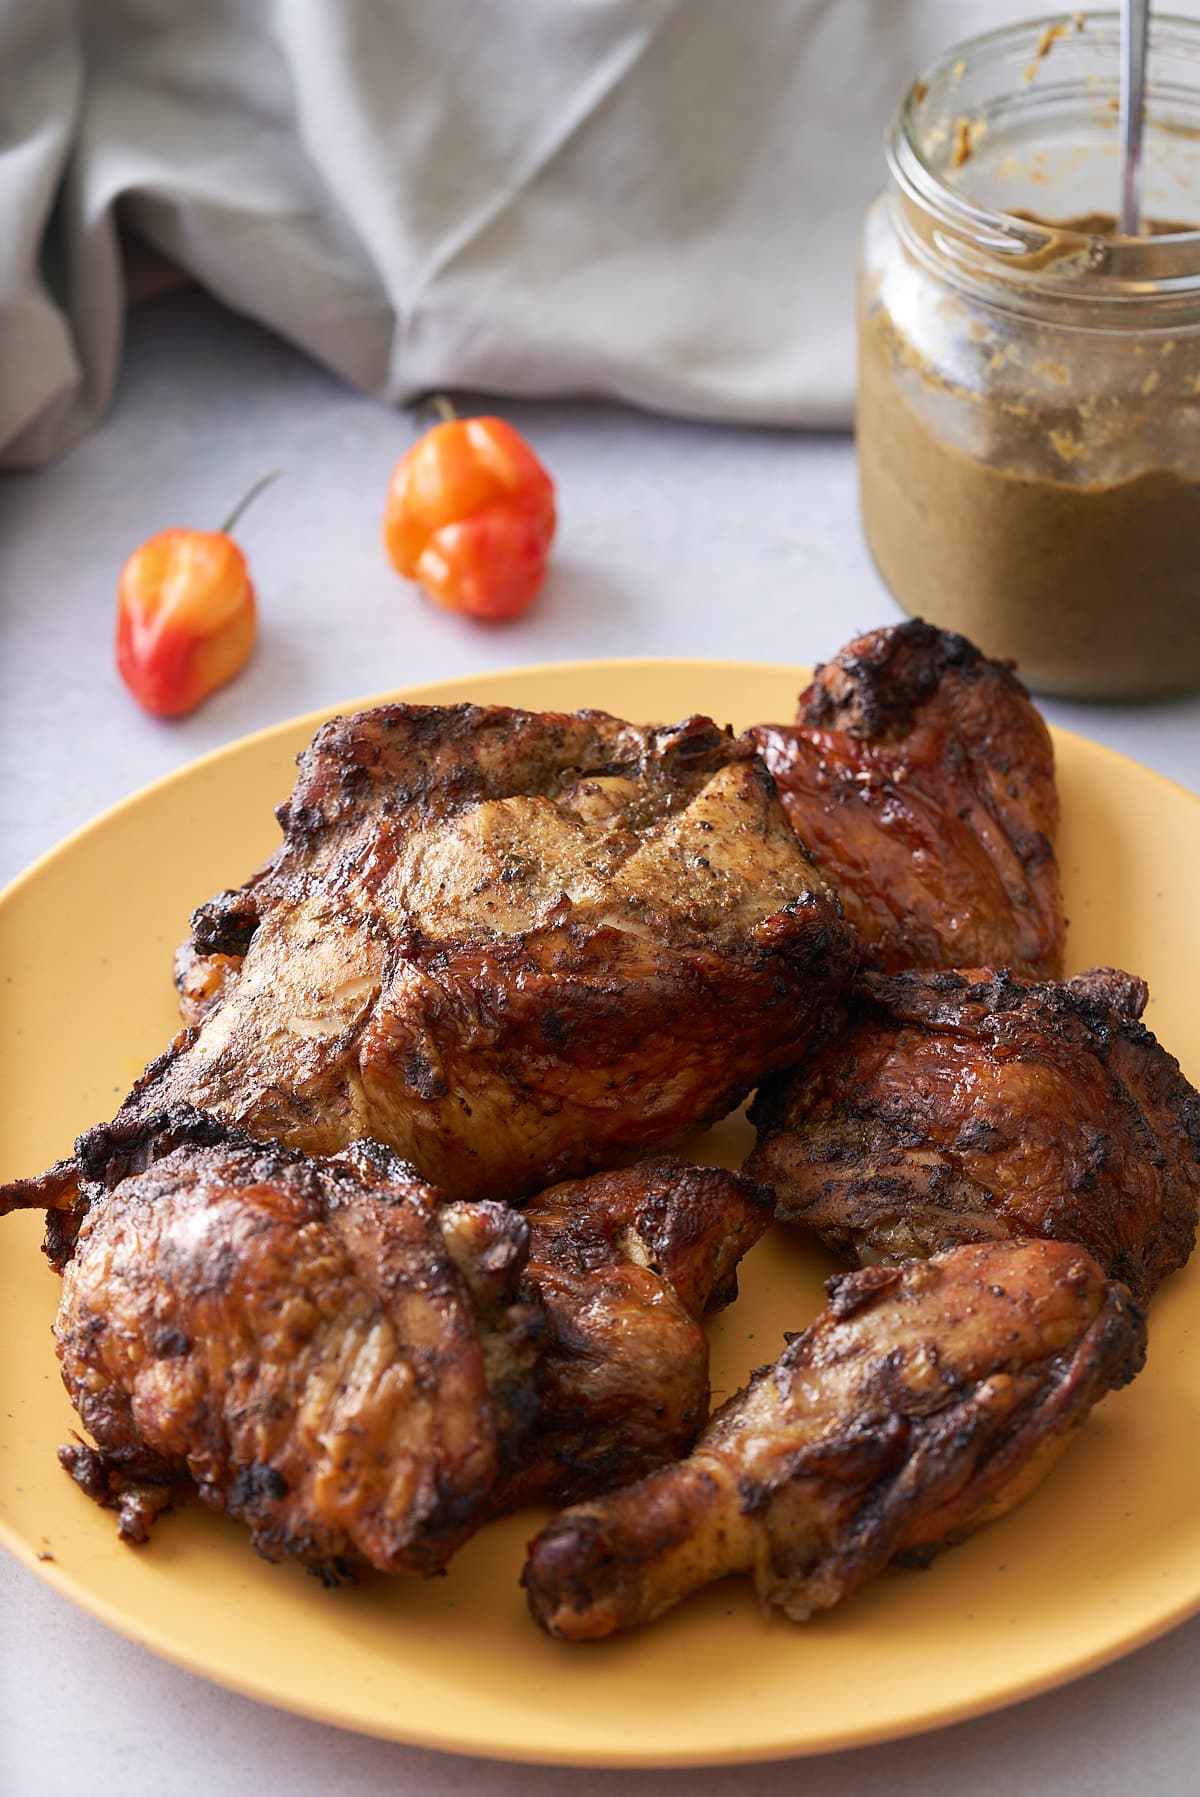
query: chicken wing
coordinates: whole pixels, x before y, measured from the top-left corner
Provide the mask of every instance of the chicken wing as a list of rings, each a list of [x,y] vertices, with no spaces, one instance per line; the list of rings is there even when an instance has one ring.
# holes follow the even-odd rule
[[[815,1323],[715,1415],[692,1455],[633,1486],[562,1513],[532,1542],[523,1578],[534,1618],[553,1635],[586,1641],[652,1620],[703,1585],[732,1572],[750,1574],[761,1600],[799,1621],[849,1595],[895,1560],[920,1563],[1011,1507],[1046,1473],[1069,1434],[1099,1399],[1137,1374],[1144,1354],[1144,1320],[1123,1286],[1108,1282],[1086,1251],[1066,1244],[1027,1241],[968,1245],[904,1267],[870,1268],[828,1282],[832,1301]]]
[[[761,1089],[752,1111],[760,1138],[746,1170],[775,1187],[780,1218],[811,1228],[834,1251],[869,1263],[932,1253],[954,1242],[1030,1234],[1081,1243],[1143,1302],[1161,1279],[1185,1263],[1194,1243],[1200,1194],[1200,1097],[1139,1018],[1147,996],[1143,981],[1100,968],[1061,984],[1029,982],[992,970],[863,977],[842,1031],[832,1033],[797,1069]]]
[[[535,1366],[543,1320],[537,1308],[516,1298],[529,1233],[519,1215],[496,1203],[445,1206],[396,1157],[374,1144],[358,1144],[332,1160],[312,1160],[252,1142],[238,1131],[215,1140],[212,1120],[176,1111],[157,1134],[126,1145],[140,1172],[113,1163],[114,1186],[85,1186],[87,1211],[66,1254],[56,1335],[63,1380],[95,1447],[65,1448],[59,1457],[90,1494],[119,1508],[123,1535],[138,1540],[175,1483],[191,1481],[205,1501],[245,1522],[266,1559],[299,1559],[329,1583],[365,1563],[389,1572],[437,1570],[489,1511],[501,1468],[536,1412]]]
[[[557,1186],[533,1199],[522,1212],[531,1233],[525,1285],[547,1315],[547,1338],[540,1368],[539,1412],[496,1507],[509,1509],[535,1500],[565,1504],[627,1482],[687,1451],[709,1413],[708,1342],[700,1321],[705,1312],[731,1300],[736,1291],[736,1266],[772,1220],[772,1193],[735,1174],[660,1158],[627,1169]]]
[[[837,892],[873,963],[889,973],[913,967],[1005,965],[1051,978],[1061,975],[1065,923],[1053,844],[1059,820],[1052,744],[1045,725],[1008,665],[989,660],[963,638],[913,620],[859,637],[822,668],[800,699],[795,727],[762,726],[753,733],[794,826]]]
[[[196,1021],[142,1077],[120,1114],[135,1123],[180,1101],[305,1153],[329,1154],[366,1135],[390,1144],[450,1197],[511,1198],[644,1152],[732,1109],[763,1074],[802,1053],[825,1001],[843,985],[854,955],[850,930],[796,838],[752,746],[700,718],[674,728],[636,728],[600,713],[536,714],[499,708],[394,706],[329,723],[302,758],[279,850],[246,887],[200,908],[181,968],[186,1013]],[[70,1203],[70,1165],[46,1177],[46,1204]]]

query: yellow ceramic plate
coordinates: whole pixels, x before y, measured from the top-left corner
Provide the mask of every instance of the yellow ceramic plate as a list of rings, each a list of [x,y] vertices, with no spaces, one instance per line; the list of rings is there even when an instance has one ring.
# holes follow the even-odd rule
[[[931,1728],[1045,1689],[1126,1652],[1200,1608],[1200,1457],[1191,1451],[1200,1387],[1200,1265],[1171,1280],[1155,1301],[1148,1368],[1133,1387],[1105,1402],[1047,1484],[1017,1512],[920,1573],[892,1573],[834,1612],[801,1627],[760,1615],[745,1585],[731,1581],[702,1594],[653,1628],[589,1648],[555,1645],[530,1624],[516,1580],[535,1516],[516,1517],[482,1532],[440,1580],[371,1579],[352,1591],[326,1591],[302,1572],[257,1560],[242,1530],[194,1502],[160,1522],[146,1550],[121,1547],[112,1522],[58,1470],[54,1451],[73,1426],[49,1340],[57,1285],[39,1255],[40,1219],[21,1215],[0,1223],[0,1534],[22,1560],[100,1619],[182,1665],[254,1697],[353,1729],[423,1745],[529,1761],[635,1765],[731,1762],[827,1750]],[[110,812],[35,866],[1,901],[3,1175],[34,1172],[65,1151],[79,1128],[110,1115],[135,1074],[175,1028],[169,959],[194,904],[246,876],[277,839],[270,808],[289,791],[293,759],[320,720],[314,716],[261,733],[193,765]],[[1096,745],[1058,736],[1071,964],[1114,963],[1146,974],[1156,997],[1149,1021],[1195,1079],[1200,1076],[1200,969],[1196,962],[1195,893],[1200,881],[1200,805],[1185,792]],[[517,670],[421,690],[422,700],[480,699],[559,709],[596,705],[639,720],[673,720],[695,709],[738,724],[790,716],[802,670],[695,662],[614,662]],[[714,1329],[714,1387],[727,1394],[817,1312],[829,1262],[781,1235],[760,1245],[744,1265],[742,1298]],[[698,1158],[741,1157],[749,1131],[735,1120],[697,1145]]]

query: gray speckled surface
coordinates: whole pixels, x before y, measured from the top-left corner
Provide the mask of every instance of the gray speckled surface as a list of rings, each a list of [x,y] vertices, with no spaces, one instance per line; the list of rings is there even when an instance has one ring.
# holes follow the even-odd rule
[[[390,467],[411,438],[411,421],[357,398],[264,334],[191,293],[156,302],[134,315],[119,404],[99,432],[47,472],[0,481],[0,873],[5,879],[105,806],[207,749],[287,716],[394,687],[525,662],[640,653],[811,662],[858,630],[897,616],[868,561],[858,530],[852,449],[846,439],[725,430],[666,422],[588,403],[502,407],[531,434],[558,481],[564,522],[547,591],[523,621],[500,630],[467,625],[424,604],[389,572],[378,546],[379,511]],[[472,1762],[360,1739],[229,1696],[109,1633],[5,1557],[0,1566],[0,1797],[56,1797],[80,1787],[132,1797],[221,1792],[539,1794],[564,1789],[566,1773]],[[1012,1710],[930,1736],[788,1766],[636,1776],[638,1791],[694,1793],[929,1793],[1182,1793],[1196,1789],[1200,1621],[1085,1681]],[[115,678],[111,650],[116,570],[133,544],[167,524],[216,525],[245,487],[273,466],[286,471],[240,530],[259,589],[264,629],[251,669],[188,721],[164,726],[138,713]],[[1200,790],[1200,698],[1153,707],[1046,706],[1048,715]],[[604,1797],[630,1785],[629,1773],[571,1773],[579,1797]]]

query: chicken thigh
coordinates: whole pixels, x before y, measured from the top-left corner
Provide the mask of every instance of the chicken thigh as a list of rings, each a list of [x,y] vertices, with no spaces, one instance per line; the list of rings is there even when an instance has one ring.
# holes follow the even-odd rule
[[[65,1448],[59,1456],[88,1493],[118,1508],[123,1535],[137,1540],[177,1483],[192,1483],[206,1502],[245,1522],[266,1559],[297,1559],[330,1583],[367,1564],[389,1572],[435,1572],[488,1513],[498,1476],[536,1412],[535,1366],[544,1325],[541,1312],[517,1296],[529,1232],[519,1216],[496,1202],[439,1207],[435,1194],[388,1151],[364,1142],[329,1160],[313,1160],[228,1132],[218,1137],[210,1119],[180,1111],[126,1151],[140,1171],[113,1164],[114,1185],[84,1186],[77,1237],[66,1246],[56,1338],[64,1383],[96,1447]]]
[[[1082,1244],[1141,1300],[1188,1258],[1194,1242],[1200,1193],[1200,1097],[1139,1018],[1147,996],[1143,981],[1100,968],[1061,984],[1032,982],[988,970],[862,977],[842,1030],[833,1032],[794,1070],[761,1089],[751,1113],[760,1137],[746,1170],[776,1188],[779,1218],[812,1229],[834,1251],[868,1263],[930,1254],[955,1242],[1033,1234]]]

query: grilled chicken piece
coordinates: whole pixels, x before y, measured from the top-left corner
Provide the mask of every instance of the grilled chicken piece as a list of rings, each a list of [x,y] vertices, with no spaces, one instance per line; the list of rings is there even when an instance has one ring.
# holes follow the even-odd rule
[[[548,1316],[537,1426],[526,1439],[497,1508],[513,1508],[530,1501],[568,1503],[627,1482],[687,1451],[709,1413],[708,1342],[699,1319],[736,1296],[736,1265],[772,1220],[772,1193],[736,1174],[661,1158],[623,1170],[557,1186],[533,1199],[522,1212],[531,1232],[525,1285]]]
[[[1008,665],[987,659],[965,639],[916,620],[863,635],[821,668],[801,697],[795,727],[762,726],[753,733],[796,829],[837,892],[873,963],[884,970],[1006,964],[1045,978],[1061,975],[1065,924],[1053,844],[1059,820],[1052,745],[1046,726]]]
[[[776,1187],[779,1217],[811,1228],[833,1251],[870,1263],[932,1253],[955,1242],[1034,1234],[1082,1244],[1143,1302],[1161,1279],[1185,1263],[1194,1243],[1200,1194],[1200,1097],[1139,1018],[1147,998],[1143,981],[1099,968],[1061,984],[1027,982],[993,971],[863,977],[843,1031],[821,1044],[797,1069],[761,1090],[752,1113],[760,1138],[746,1170]]]
[[[87,1211],[65,1261],[56,1335],[64,1383],[97,1447],[64,1448],[59,1457],[90,1494],[118,1508],[125,1537],[139,1540],[176,1483],[191,1480],[204,1500],[247,1523],[257,1550],[270,1560],[297,1559],[330,1583],[365,1563],[388,1572],[435,1572],[490,1510],[497,1478],[536,1409],[535,1367],[543,1318],[517,1295],[528,1230],[517,1214],[494,1202],[439,1207],[436,1195],[391,1153],[367,1142],[317,1162],[214,1129],[211,1119],[176,1112],[157,1135],[126,1142],[126,1167],[113,1155],[114,1186],[85,1185]]]
[[[965,1245],[926,1261],[861,1270],[830,1281],[830,1306],[747,1390],[719,1409],[691,1457],[613,1495],[563,1512],[534,1540],[523,1577],[534,1616],[552,1635],[588,1641],[653,1619],[705,1584],[730,1573],[748,1573],[762,1601],[798,1621],[841,1600],[894,1561],[919,1564],[1013,1506],[1049,1469],[1068,1435],[1104,1394],[1135,1376],[1145,1354],[1143,1317],[1122,1286],[1108,1282],[1086,1251],[1065,1244],[1029,1241]]]
[[[66,1448],[62,1459],[89,1495],[119,1508],[126,1538],[141,1539],[184,1475],[211,1501],[246,1518],[269,1557],[298,1556],[330,1578],[365,1560],[388,1571],[437,1567],[458,1541],[428,1502],[435,1487],[464,1527],[530,1501],[570,1502],[631,1480],[687,1451],[708,1414],[708,1342],[698,1319],[736,1295],[736,1264],[772,1222],[773,1194],[737,1174],[663,1158],[543,1192],[520,1217],[497,1203],[444,1203],[389,1151],[366,1141],[325,1162],[263,1146],[198,1111],[181,1106],[142,1128],[125,1124],[91,1132],[84,1147],[85,1187],[74,1208],[48,1216],[51,1261],[66,1276],[58,1329],[65,1381],[100,1449]],[[384,1378],[406,1384],[405,1360],[414,1360],[430,1396],[414,1427],[405,1410],[357,1409],[364,1377],[345,1372],[365,1338]],[[377,1485],[395,1485],[397,1457],[421,1483],[402,1515],[431,1540],[379,1547]],[[326,1504],[330,1461],[341,1455],[341,1509]],[[348,1517],[362,1508],[376,1534],[361,1539]],[[336,1381],[352,1393],[331,1419],[329,1391]],[[442,1300],[426,1311],[408,1293],[412,1285]],[[467,1483],[458,1492],[443,1471],[450,1458]],[[289,1313],[303,1319],[300,1328],[279,1327]],[[262,1435],[264,1409],[278,1431]]]
[[[795,836],[752,746],[697,718],[675,728],[636,728],[600,713],[536,714],[496,708],[392,706],[325,725],[302,759],[279,850],[247,887],[200,908],[182,968],[187,1012],[200,1020],[143,1074],[120,1115],[135,1122],[180,1101],[305,1153],[328,1154],[365,1135],[388,1143],[452,1198],[511,1198],[644,1152],[732,1109],[763,1074],[803,1052],[824,1003],[845,981],[853,956],[851,932]],[[46,1176],[46,1205],[71,1203],[69,1165]]]

